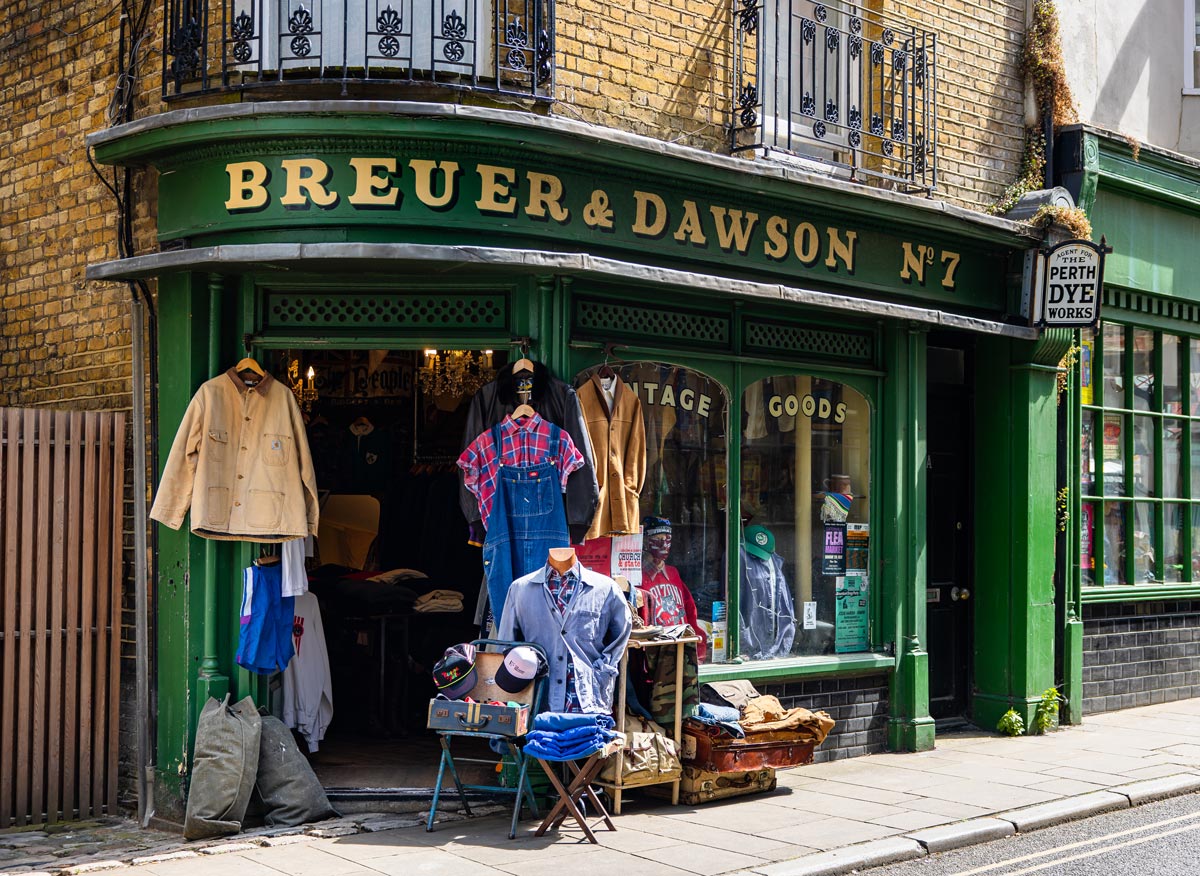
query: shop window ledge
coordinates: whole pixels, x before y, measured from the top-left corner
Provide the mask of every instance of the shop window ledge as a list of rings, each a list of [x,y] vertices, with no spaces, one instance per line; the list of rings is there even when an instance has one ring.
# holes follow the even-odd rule
[[[1101,587],[1084,587],[1081,591],[1081,602],[1086,603],[1101,603],[1147,601],[1167,599],[1184,599],[1200,597],[1200,583],[1160,584],[1156,583],[1140,585],[1113,585]]]
[[[699,678],[701,682],[735,679],[770,680],[788,678],[859,674],[880,671],[889,671],[895,669],[895,658],[885,653],[864,653],[785,658],[776,660],[705,665],[699,666]]]

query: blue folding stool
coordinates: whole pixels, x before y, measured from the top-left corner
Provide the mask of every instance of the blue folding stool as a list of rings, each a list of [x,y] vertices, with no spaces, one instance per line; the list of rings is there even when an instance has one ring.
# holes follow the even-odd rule
[[[433,831],[440,796],[447,771],[453,781],[467,816],[472,815],[465,791],[469,789],[495,794],[511,794],[515,796],[509,835],[509,839],[515,839],[522,804],[527,803],[534,818],[539,814],[528,773],[529,761],[522,750],[524,734],[517,736],[495,731],[493,716],[478,714],[474,717],[465,712],[458,712],[456,718],[461,730],[436,728],[441,746],[440,762],[426,827],[427,831]],[[505,746],[517,769],[517,781],[514,787],[464,784],[459,777],[450,742],[457,736],[475,739],[497,740]],[[472,642],[476,649],[478,680],[471,697],[479,701],[481,689],[487,699],[488,682],[492,679],[505,651],[517,645],[528,645],[537,651],[544,667],[546,661],[544,649],[534,643],[479,639]],[[529,688],[517,695],[491,689],[496,699],[530,703],[527,730],[532,728],[533,718],[543,707],[545,699],[546,674],[537,677]],[[496,761],[478,758],[458,757],[460,763],[496,764]],[[497,650],[484,651],[489,645]],[[470,713],[479,713],[479,709],[470,709]]]

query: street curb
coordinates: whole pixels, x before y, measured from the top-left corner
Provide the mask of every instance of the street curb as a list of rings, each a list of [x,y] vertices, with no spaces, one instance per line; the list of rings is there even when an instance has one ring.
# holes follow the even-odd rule
[[[902,837],[890,837],[882,839],[809,855],[799,858],[752,868],[741,872],[758,876],[838,876],[854,871],[912,860],[925,856],[926,852],[918,842]]]
[[[945,851],[1007,837],[1013,835],[1016,829],[1012,822],[999,817],[980,817],[961,822],[933,827],[903,835],[919,843],[931,854]]]
[[[1140,781],[1110,788],[1111,792],[1123,795],[1129,799],[1131,805],[1135,806],[1200,790],[1200,775],[1193,773],[1184,773],[1165,777]]]
[[[1076,797],[1065,798],[1001,813],[994,817],[1011,822],[1018,833],[1024,833],[1109,811],[1129,808],[1132,802],[1125,794],[1104,790],[1089,793]]]

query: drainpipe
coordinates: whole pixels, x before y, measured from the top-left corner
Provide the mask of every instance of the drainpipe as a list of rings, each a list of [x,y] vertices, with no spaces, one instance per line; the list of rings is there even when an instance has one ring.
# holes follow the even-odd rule
[[[149,673],[148,561],[147,518],[144,505],[147,492],[146,463],[146,426],[144,348],[143,340],[145,302],[131,287],[131,331],[132,379],[134,514],[135,649],[136,668],[135,677],[137,721],[136,747],[137,761],[136,780],[139,823],[144,829],[155,812],[152,780]]]

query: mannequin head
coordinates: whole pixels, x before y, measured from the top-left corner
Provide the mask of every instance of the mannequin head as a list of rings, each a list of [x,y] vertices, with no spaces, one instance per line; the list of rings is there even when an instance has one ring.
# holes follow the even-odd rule
[[[649,516],[643,519],[643,551],[655,565],[661,566],[669,556],[672,538],[670,521],[664,518]]]

